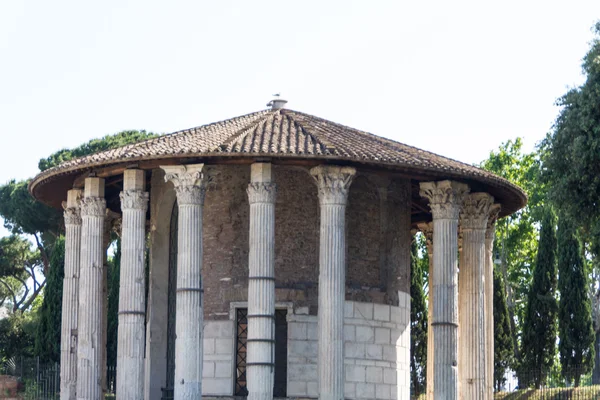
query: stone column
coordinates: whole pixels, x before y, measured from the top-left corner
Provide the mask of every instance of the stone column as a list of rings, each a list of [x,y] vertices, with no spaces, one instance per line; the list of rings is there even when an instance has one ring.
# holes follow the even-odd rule
[[[249,391],[248,400],[273,400],[274,376],[275,330],[274,326],[275,300],[274,255],[275,204],[276,186],[271,179],[271,163],[256,163],[251,165],[251,181],[247,190],[250,207],[249,258],[248,313],[247,385]]]
[[[356,172],[353,167],[345,167],[321,165],[312,169],[311,174],[317,182],[320,205],[320,225],[318,311],[318,356],[319,400],[343,400],[345,379],[344,372],[344,320],[346,257],[345,230],[345,212],[349,188]]]
[[[464,196],[469,190],[467,185],[452,181],[442,181],[438,182],[420,182],[420,195],[428,199],[432,211],[433,221],[433,286],[431,290],[434,299],[432,322],[434,337],[434,375],[433,380],[435,389],[434,400],[458,400],[458,374],[457,367],[458,345],[457,339],[458,331],[457,259],[458,253],[457,233],[459,213],[461,208]]]
[[[460,356],[459,373],[461,398],[467,400],[483,400],[487,399],[486,352],[484,279],[485,265],[485,235],[490,207],[493,203],[493,197],[486,193],[472,193],[465,197],[463,209],[460,216],[463,246],[460,263],[459,296],[459,342]]]
[[[104,320],[103,311],[103,241],[104,221],[106,213],[106,202],[104,198],[104,179],[93,177],[85,179],[84,197],[81,204],[82,227],[81,232],[80,276],[78,318],[77,381],[77,399],[84,400],[97,400],[101,398],[102,392],[102,376],[103,368],[102,364],[104,349],[102,345]]]
[[[78,189],[68,190],[66,203],[63,203],[65,228],[65,249],[64,272],[62,302],[61,341],[61,358],[60,363],[61,391],[60,398],[66,400],[76,400],[77,372],[77,324],[78,302],[79,274],[81,243],[81,226],[80,203],[82,191]]]
[[[485,323],[486,345],[486,374],[488,383],[487,398],[492,400],[494,389],[494,324],[493,309],[494,281],[493,277],[494,271],[493,248],[495,233],[495,224],[500,211],[500,204],[493,204],[490,209],[485,236],[485,251],[486,255],[485,260],[484,286],[485,296]]]
[[[175,371],[174,400],[202,399],[203,337],[202,268],[203,243],[202,238],[202,227],[203,207],[206,188],[203,173],[203,163],[194,165],[161,166],[165,173],[165,180],[173,182],[177,196],[178,212],[178,243],[177,266],[176,311]]]
[[[131,169],[124,171],[124,177],[123,190],[120,194],[122,215],[121,228],[121,257],[119,299],[117,365],[117,386],[116,395],[121,400],[144,400],[144,360],[145,338],[144,331],[145,311],[145,225],[148,200],[148,192],[145,192],[145,174],[143,170]]]
[[[433,282],[433,222],[427,223],[419,223],[418,226],[419,230],[423,233],[426,239],[426,244],[428,255],[429,264],[428,277],[428,318],[427,341],[427,355],[426,378],[427,385],[426,390],[426,396],[427,400],[432,400],[434,392],[434,377],[434,351],[433,328],[432,324],[433,320]]]

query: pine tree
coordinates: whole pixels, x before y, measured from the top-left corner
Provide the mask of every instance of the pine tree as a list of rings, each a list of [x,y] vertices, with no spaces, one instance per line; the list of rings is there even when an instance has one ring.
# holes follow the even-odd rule
[[[418,254],[418,245],[416,240],[413,240],[411,247],[411,343],[411,359],[410,363],[411,373],[411,382],[412,392],[416,395],[424,392],[426,387],[427,342],[427,315],[426,302],[423,287],[423,272]]]
[[[493,284],[494,288],[493,302],[494,312],[493,316],[494,320],[494,381],[496,390],[500,390],[505,381],[505,373],[512,364],[513,354],[514,350],[506,296],[506,289],[502,274],[497,268],[494,268],[493,276],[494,280]]]
[[[556,291],[557,279],[555,218],[551,211],[547,210],[544,214],[541,226],[536,263],[534,267],[532,284],[528,294],[528,298],[524,320],[521,353],[521,364],[519,370],[520,387],[533,385],[538,388],[544,383],[553,364],[556,351],[556,326],[557,312]]]
[[[559,272],[558,287],[560,294],[558,317],[559,335],[559,351],[563,377],[569,382],[573,382],[575,386],[579,386],[581,375],[586,374],[591,371],[594,359],[594,345],[595,335],[593,330],[591,312],[591,303],[587,294],[588,286],[588,280],[580,244],[574,232],[574,228],[565,217],[559,220],[557,237],[558,245],[558,268]]]
[[[60,356],[61,330],[62,306],[62,293],[64,273],[64,260],[65,248],[64,237],[61,236],[55,243],[50,258],[50,267],[44,290],[44,297],[42,305],[39,311],[39,320],[36,333],[35,344],[35,354],[40,357],[41,362],[60,362]]]

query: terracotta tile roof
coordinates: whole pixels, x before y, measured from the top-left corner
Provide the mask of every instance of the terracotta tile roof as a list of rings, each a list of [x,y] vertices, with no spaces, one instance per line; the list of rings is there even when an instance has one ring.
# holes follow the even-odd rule
[[[31,181],[30,190],[35,197],[36,186],[53,177],[111,164],[152,159],[165,159],[181,157],[251,156],[336,159],[373,164],[381,164],[398,167],[405,170],[461,177],[483,182],[511,192],[514,204],[513,211],[523,206],[527,200],[522,190],[507,181],[479,168],[384,138],[290,109],[277,109],[260,111],[231,119],[181,131],[65,162],[41,173]]]

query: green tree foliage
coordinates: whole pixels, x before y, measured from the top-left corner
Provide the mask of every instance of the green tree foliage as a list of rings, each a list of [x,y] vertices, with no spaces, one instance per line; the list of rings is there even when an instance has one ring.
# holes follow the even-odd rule
[[[40,236],[45,233],[50,233],[54,236],[58,236],[61,226],[61,219],[62,215],[59,211],[38,202],[29,194],[27,187],[28,182],[11,180],[7,184],[0,186],[0,215],[4,220],[5,227],[15,234],[30,234]]]
[[[10,303],[14,311],[26,311],[36,300],[45,284],[45,277],[50,274],[50,261],[53,256],[49,250],[53,248],[56,240],[64,230],[63,220],[61,212],[37,202],[32,198],[27,189],[28,181],[12,181],[0,186],[0,215],[5,225],[14,235],[0,239],[0,305]],[[74,149],[65,149],[54,153],[47,158],[40,160],[39,167],[43,170],[53,167],[64,161],[136,142],[150,138],[157,135],[143,131],[125,131],[99,139],[92,140]],[[35,240],[37,251],[31,250],[31,244],[22,234],[31,234]],[[34,278],[33,290],[29,289],[25,283],[29,277]],[[62,280],[58,280],[57,292],[62,290]],[[50,320],[57,320],[54,315]]]
[[[45,283],[42,273],[43,267],[42,259],[38,250],[33,250],[30,242],[22,236],[18,235],[12,235],[6,237],[0,238],[0,287],[2,287],[0,294],[4,296],[0,300],[0,304],[10,303],[12,312],[23,311],[29,309],[36,297],[41,291]],[[26,284],[28,279],[31,279],[31,287]]]
[[[142,130],[126,130],[113,135],[104,136],[103,138],[91,140],[73,149],[64,149],[54,153],[49,157],[40,160],[38,166],[41,171],[51,168],[65,161],[103,151],[127,145],[133,143],[142,141],[157,136],[156,134]]]
[[[559,349],[563,378],[579,387],[581,375],[590,372],[594,362],[594,343],[595,337],[592,324],[591,303],[588,294],[588,277],[586,272],[580,243],[575,235],[574,228],[568,219],[560,218],[558,226],[557,238],[558,244],[558,269],[559,273],[558,286],[560,297],[558,315],[559,339]]]
[[[600,21],[592,29],[595,35],[582,62],[582,70],[585,80],[582,85],[571,89],[556,102],[562,108],[553,127],[543,143],[544,153],[544,179],[547,183],[549,200],[563,213],[576,224],[588,258],[592,260],[593,268],[589,271],[592,276],[591,282],[596,283],[600,277],[600,263],[597,257],[600,253],[600,67]],[[590,288],[589,295],[593,302],[593,318],[597,345],[600,349],[600,287],[594,284]],[[600,352],[596,352],[596,357],[593,378],[594,384],[600,384]]]
[[[494,291],[493,302],[494,312],[493,316],[494,320],[494,381],[496,390],[500,390],[506,380],[505,375],[507,371],[513,364],[513,343],[508,310],[506,300],[506,290],[504,280],[502,274],[498,268],[494,268],[493,276],[494,282]]]
[[[6,318],[0,320],[0,362],[6,361],[14,357],[32,357],[34,354],[35,336],[37,328],[37,310],[41,303],[41,297],[37,297],[33,302],[31,312],[23,313],[13,313]]]
[[[528,203],[524,208],[509,216],[501,219],[496,223],[495,250],[500,261],[500,268],[506,288],[507,301],[515,361],[519,359],[519,345],[526,308],[526,300],[530,285],[537,251],[537,241],[538,231],[536,222],[540,221],[542,212],[544,195],[544,187],[540,179],[540,171],[539,152],[525,153],[522,148],[523,144],[521,138],[505,142],[496,150],[491,152],[487,160],[481,162],[480,167],[496,174],[523,188],[529,199]]]
[[[38,314],[38,321],[35,345],[35,352],[42,362],[60,362],[61,325],[62,307],[62,292],[64,273],[64,262],[65,246],[64,237],[61,236],[56,242],[52,254],[50,262],[51,267],[47,276],[43,302]]]
[[[519,369],[521,386],[533,385],[537,387],[544,383],[553,364],[556,351],[556,321],[557,313],[556,292],[557,278],[556,255],[557,242],[555,230],[555,217],[549,209],[544,215],[542,222],[537,256],[532,284],[528,295],[526,312],[524,320],[521,353],[521,363]]]
[[[422,265],[419,258],[418,240],[414,239],[411,245],[411,285],[410,289],[411,293],[411,359],[410,364],[412,393],[419,394],[424,392],[426,387],[427,342],[427,314]]]
[[[110,368],[116,368],[117,360],[118,317],[119,289],[120,275],[121,242],[119,238],[116,242],[116,250],[114,255],[109,259],[107,275],[108,291],[107,332],[107,366]]]
[[[600,178],[600,21],[594,27],[595,37],[588,52],[583,59],[582,69],[586,79],[584,84],[570,90],[556,102],[562,108],[555,122],[553,129],[544,142],[544,178],[548,183],[550,200],[563,212],[583,226],[593,239],[593,252],[597,255],[600,249]]]

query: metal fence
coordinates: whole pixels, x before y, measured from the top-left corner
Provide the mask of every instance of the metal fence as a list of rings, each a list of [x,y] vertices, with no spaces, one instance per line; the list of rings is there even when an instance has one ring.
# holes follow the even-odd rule
[[[11,359],[4,363],[0,364],[0,375],[8,375],[16,377],[20,383],[20,390],[24,400],[59,400],[60,394],[60,365],[57,363],[44,363],[40,362],[39,358],[31,358],[19,357]],[[106,381],[107,394],[114,394],[116,390],[116,367],[107,367]]]

